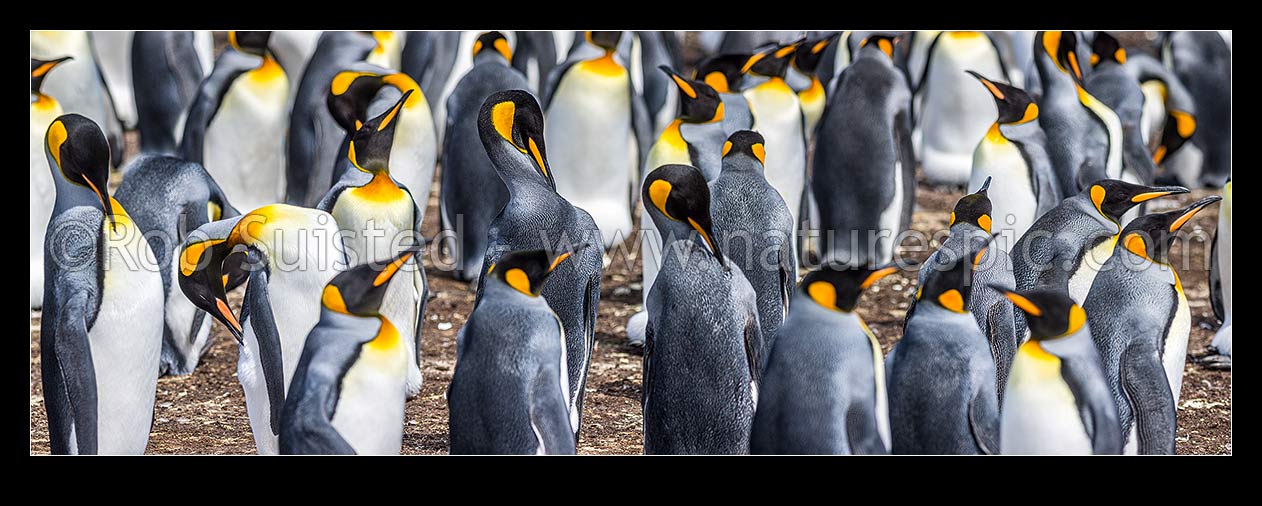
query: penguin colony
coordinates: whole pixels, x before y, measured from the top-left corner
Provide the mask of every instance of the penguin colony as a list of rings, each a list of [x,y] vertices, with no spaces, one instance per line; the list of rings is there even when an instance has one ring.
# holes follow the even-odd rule
[[[1192,216],[1225,198],[1213,242],[1212,299],[1223,324],[1210,363],[1231,367],[1230,42],[1214,32],[1164,33],[1153,48],[1127,48],[1105,32],[737,32],[700,34],[707,57],[685,66],[675,32],[227,32],[228,48],[211,61],[208,32],[51,32],[31,33],[31,308],[39,309],[42,379],[51,451],[58,454],[136,454],[147,448],[158,376],[196,374],[216,320],[235,338],[250,429],[260,454],[398,454],[403,448],[404,404],[421,390],[422,325],[430,292],[422,256],[434,249],[478,298],[457,338],[455,370],[445,394],[452,454],[574,454],[582,439],[582,418],[607,249],[624,241],[642,246],[643,310],[626,321],[627,340],[643,349],[643,451],[655,454],[1171,454],[1191,322],[1187,294],[1169,250]],[[899,256],[901,236],[910,226],[917,179],[966,191],[949,215],[948,236],[922,265],[900,341],[887,355],[856,309],[867,289],[886,275],[915,267]],[[419,233],[439,165],[439,237]],[[1191,186],[1224,190],[1180,208],[1152,205]],[[141,153],[122,161],[121,129],[139,128]],[[226,293],[244,286],[243,309],[234,314]],[[110,170],[122,171],[121,184],[111,193]]]

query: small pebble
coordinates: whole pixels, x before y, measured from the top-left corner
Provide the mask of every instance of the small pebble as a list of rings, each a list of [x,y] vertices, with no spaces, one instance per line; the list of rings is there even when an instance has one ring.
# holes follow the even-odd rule
[[[437,324],[437,329],[441,331],[445,331],[449,330],[453,327],[452,323],[448,322],[441,322]]]

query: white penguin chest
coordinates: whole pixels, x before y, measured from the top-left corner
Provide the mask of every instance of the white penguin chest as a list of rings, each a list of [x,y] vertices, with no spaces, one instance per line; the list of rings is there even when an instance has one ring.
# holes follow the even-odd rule
[[[380,336],[375,340],[362,346],[359,357],[342,378],[340,395],[332,421],[334,427],[359,454],[398,454],[401,448],[406,397],[405,386],[409,359],[408,350],[399,335],[390,327],[388,336]]]
[[[399,123],[391,149],[390,162],[391,175],[412,193],[422,213],[426,208],[433,178],[437,155],[436,133],[430,109],[425,100],[420,100],[418,104],[408,107],[399,116]]]
[[[289,82],[281,71],[255,70],[238,77],[230,86],[205,133],[203,158],[205,167],[234,204],[243,211],[249,210],[282,200],[285,183],[284,173],[285,133],[288,127],[286,104]]]
[[[372,261],[383,261],[391,258],[398,249],[408,244],[401,239],[401,234],[414,231],[414,203],[407,193],[392,184],[374,182],[362,187],[345,189],[335,203],[331,212],[342,231],[344,243],[352,265]]]
[[[974,152],[972,170],[967,189],[972,191],[980,187],[988,176],[992,178],[989,195],[992,205],[992,232],[1001,233],[1005,230],[1012,230],[1011,238],[999,240],[999,244],[1006,250],[1026,232],[1036,219],[1037,201],[1035,197],[1029,168],[1018,146],[1000,135],[988,134],[977,146]]]
[[[783,80],[773,79],[744,92],[753,118],[753,128],[764,136],[766,149],[765,158],[765,173],[768,183],[777,190],[788,207],[795,226],[799,223],[800,205],[805,182],[806,160],[802,107],[799,97]]]
[[[1068,288],[1071,296],[1078,305],[1083,304],[1100,269],[1112,255],[1119,236],[1115,235],[1086,251],[1077,268],[1071,275],[1068,281]]]
[[[1191,324],[1190,308],[1185,294],[1180,285],[1176,291],[1176,308],[1166,336],[1162,356],[1163,364],[1173,397],[1177,405],[1181,392],[1181,388]]]
[[[44,140],[48,127],[54,119],[63,113],[60,105],[51,99],[44,99],[49,102],[32,103],[30,107],[30,185],[29,189],[30,223],[30,257],[32,264],[39,263],[38,275],[42,278],[43,272],[42,266],[44,246],[45,231],[50,220],[55,198],[54,184],[45,153]],[[32,267],[32,276],[37,274]]]
[[[586,70],[588,66],[597,67],[590,62],[584,62],[575,65],[561,80],[553,96],[546,115],[545,137],[557,141],[548,145],[549,163],[557,173],[558,188],[564,180],[578,185],[599,184],[597,180],[580,179],[586,175],[601,177],[615,175],[621,180],[625,180],[628,145],[631,139],[631,120],[630,87],[625,69],[600,66],[602,71]]]
[[[1092,446],[1076,404],[1074,395],[1061,375],[1061,361],[1045,352],[1040,352],[1043,356],[1033,356],[1022,351],[1015,358],[1005,391],[1001,413],[1001,453],[1006,454],[1060,455],[1088,455],[1092,453]],[[1022,347],[1031,346],[1032,341]]]

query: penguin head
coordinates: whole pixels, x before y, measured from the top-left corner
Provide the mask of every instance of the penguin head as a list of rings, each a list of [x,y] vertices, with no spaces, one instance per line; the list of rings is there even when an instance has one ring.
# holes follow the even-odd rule
[[[807,39],[803,38],[786,44],[769,46],[757,52],[746,60],[741,69],[743,73],[751,74],[775,78],[783,78],[787,72],[788,66],[798,48]]]
[[[512,51],[508,41],[504,34],[498,31],[489,31],[479,35],[475,41],[473,46],[472,53],[475,60],[482,52],[493,52],[503,56],[504,60],[510,62],[512,61]]]
[[[327,105],[332,116],[345,131],[353,134],[362,126],[364,117],[370,103],[383,85],[382,75],[374,73],[347,70],[337,73],[330,83],[330,92],[327,99]]]
[[[896,36],[885,34],[871,34],[862,40],[859,46],[862,52],[862,49],[870,46],[875,48],[892,60],[894,53],[894,49],[900,39]]]
[[[765,153],[766,153],[764,137],[756,131],[746,130],[741,130],[735,132],[726,140],[722,149],[722,156],[725,161],[729,156],[736,157],[742,155],[758,162],[760,169],[765,163]]]
[[[585,31],[585,38],[587,42],[602,49],[607,53],[613,52],[616,48],[621,39],[622,35],[622,31]]]
[[[1084,62],[1078,61],[1077,48],[1077,33],[1072,31],[1046,31],[1040,33],[1043,49],[1060,70],[1070,75],[1080,86],[1084,75],[1082,66]]]
[[[969,253],[944,264],[939,263],[931,265],[931,271],[925,278],[924,283],[916,293],[917,302],[927,300],[952,312],[967,313],[967,302],[971,295],[973,271],[983,260],[991,242],[995,235],[985,240],[975,240],[971,242]]]
[[[1221,196],[1210,196],[1195,202],[1184,208],[1162,213],[1152,213],[1133,219],[1122,232],[1119,244],[1135,255],[1163,264],[1168,263],[1169,250],[1179,230],[1202,209],[1221,200]]]
[[[990,93],[996,104],[998,111],[997,124],[1024,124],[1037,118],[1039,110],[1037,105],[1025,90],[1002,83],[993,81],[974,71],[968,70],[967,72],[979,81]]]
[[[81,115],[73,113],[60,116],[49,125],[45,137],[46,155],[56,183],[57,198],[76,205],[98,202],[113,229],[115,222],[113,202],[108,192],[110,149],[104,134],[96,123]]]
[[[817,304],[827,309],[843,312],[852,312],[857,306],[859,298],[864,291],[882,278],[897,271],[899,267],[892,265],[877,267],[854,267],[830,262],[823,265],[819,269],[806,274],[798,287]]]
[[[413,246],[397,254],[388,262],[371,262],[357,265],[336,275],[324,288],[321,297],[321,304],[323,308],[339,313],[360,316],[377,316],[391,279],[398,273],[409,260],[420,252],[422,246]]]
[[[348,149],[348,157],[354,167],[362,171],[372,173],[388,172],[388,164],[399,115],[404,104],[414,91],[408,89],[390,109],[380,115],[365,122],[356,130]]]
[[[1196,130],[1196,121],[1194,116],[1187,112],[1170,108],[1167,112],[1167,117],[1162,132],[1162,137],[1160,143],[1153,154],[1153,164],[1160,164],[1163,160],[1183,146],[1192,136]]]
[[[191,232],[179,250],[179,269],[177,277],[178,285],[188,300],[226,326],[239,342],[243,339],[242,326],[230,309],[226,293],[245,282],[250,271],[245,262],[249,254],[246,246],[237,246],[229,241],[242,217],[238,217],[211,222]]]
[[[1122,216],[1133,207],[1146,201],[1175,194],[1187,193],[1189,189],[1178,186],[1149,186],[1111,179],[1104,179],[1092,183],[1085,191],[1090,200],[1101,215],[1115,222],[1119,222]]]
[[[478,123],[482,141],[493,161],[500,148],[507,146],[528,160],[531,167],[545,178],[550,186],[555,190],[555,184],[550,167],[547,161],[544,137],[544,117],[538,102],[532,94],[524,90],[507,90],[491,94],[483,103],[479,114]]]
[[[702,123],[720,121],[724,115],[724,106],[717,92],[708,84],[686,78],[666,65],[662,65],[658,68],[670,77],[679,91],[679,118],[686,122],[693,123]]]
[[[267,52],[268,44],[272,32],[268,31],[228,31],[228,38],[230,45],[237,50],[249,54],[262,57]]]
[[[1087,322],[1085,311],[1066,292],[1044,288],[1025,291],[1013,291],[999,285],[990,285],[990,287],[1001,293],[1017,307],[1025,313],[1032,339],[1041,341],[1066,336],[1079,332]]]
[[[1116,38],[1106,32],[1101,31],[1097,31],[1092,42],[1092,53],[1090,57],[1090,62],[1093,67],[1097,66],[1104,62],[1112,62],[1120,65],[1125,63],[1127,59],[1126,51],[1121,45]]]
[[[720,93],[730,93],[737,89],[743,75],[742,69],[745,63],[750,59],[750,55],[742,54],[727,54],[710,57],[700,62],[697,66],[694,78],[704,82]]]
[[[44,60],[31,58],[31,94],[37,96],[41,96],[42,83],[48,72],[60,64],[73,59],[72,57],[67,56],[51,60]]]
[[[992,221],[992,203],[987,193],[992,178],[988,176],[982,186],[974,193],[966,195],[958,200],[950,216],[948,228],[952,227],[959,223],[968,223],[976,226],[989,234],[991,229]]]
[[[834,33],[823,37],[808,39],[802,44],[798,46],[792,60],[792,65],[799,71],[809,76],[815,76],[819,64],[826,49],[840,38],[841,33]]]
[[[557,267],[576,253],[590,246],[589,244],[579,244],[573,249],[553,256],[543,249],[521,250],[510,252],[503,256],[488,268],[487,274],[493,278],[528,296],[536,297],[540,295],[544,284]]]
[[[655,224],[665,237],[690,230],[698,233],[720,263],[726,267],[720,250],[714,236],[710,210],[710,195],[706,180],[700,170],[692,166],[679,164],[669,164],[660,166],[649,173],[642,186],[642,195],[646,209],[650,214]]]

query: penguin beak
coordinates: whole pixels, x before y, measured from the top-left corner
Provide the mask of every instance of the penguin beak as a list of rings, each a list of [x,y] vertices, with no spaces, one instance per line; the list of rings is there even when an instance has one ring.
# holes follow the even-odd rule
[[[723,260],[723,256],[717,244],[713,238],[712,227],[707,219],[704,224],[699,223],[691,217],[687,217],[687,221],[692,228],[698,232],[709,247],[714,255],[724,267],[727,271],[727,267]]]
[[[989,287],[1001,293],[1017,307],[1030,316],[1035,317],[1041,316],[1044,311],[1027,298],[1015,292],[1011,291],[1000,285],[994,284],[988,284]]]
[[[570,251],[557,256],[550,265],[548,271],[550,273],[554,271],[562,262],[568,259],[577,253],[582,251],[591,246],[591,243],[584,243],[576,246]]]
[[[968,69],[966,72],[982,83],[997,101],[1001,101],[1005,99],[1005,95],[994,83],[977,72]]]
[[[1169,232],[1174,233],[1180,230],[1190,219],[1207,206],[1222,200],[1221,196],[1210,196],[1199,201],[1185,208],[1182,214],[1175,219],[1168,228]]]
[[[1141,203],[1150,200],[1174,194],[1181,194],[1190,192],[1187,188],[1176,186],[1169,186],[1167,187],[1152,187],[1149,191],[1135,195],[1130,199],[1134,203]]]
[[[215,297],[216,309],[216,314],[219,320],[227,326],[234,337],[239,342],[243,342],[243,330],[241,325],[231,310],[225,298]]]
[[[390,281],[393,277],[407,261],[420,252],[421,247],[415,246],[406,250],[396,257],[374,278],[373,287],[379,287]]]
[[[988,176],[981,187],[974,193],[977,194],[986,195],[990,184],[992,180],[992,176]]]
[[[110,223],[111,227],[111,231],[113,231],[117,225],[113,205],[112,199],[93,182],[86,174],[83,178],[84,180],[98,197],[102,204],[102,209]]]
[[[60,57],[46,62],[32,70],[31,75],[32,78],[42,78],[51,70],[62,63],[74,59],[70,56]]]
[[[697,94],[692,85],[688,83],[686,78],[673,70],[668,65],[660,65],[658,68],[670,77],[681,92],[691,98],[696,98]]]

